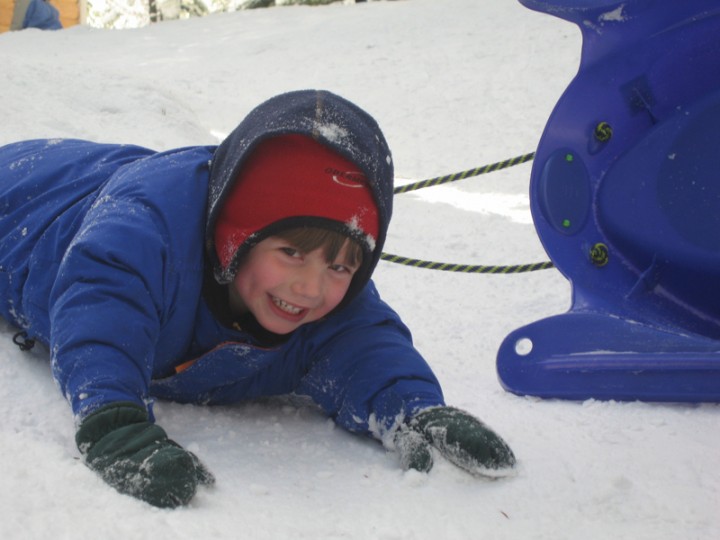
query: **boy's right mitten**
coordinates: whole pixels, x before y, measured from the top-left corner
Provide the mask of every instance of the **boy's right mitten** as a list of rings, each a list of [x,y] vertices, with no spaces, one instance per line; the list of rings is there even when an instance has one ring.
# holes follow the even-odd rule
[[[149,421],[147,411],[134,403],[117,403],[104,407],[85,418],[77,431],[76,442],[89,467],[99,473],[106,482],[120,492],[135,497],[157,507],[172,508],[189,503],[196,491],[198,484],[211,485],[215,478],[200,462],[197,457],[170,439],[162,428]]]

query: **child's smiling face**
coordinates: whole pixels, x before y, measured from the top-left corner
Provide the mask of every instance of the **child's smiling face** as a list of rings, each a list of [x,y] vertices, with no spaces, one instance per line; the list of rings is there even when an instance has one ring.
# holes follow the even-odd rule
[[[333,261],[328,261],[323,248],[304,253],[287,241],[278,237],[269,237],[252,248],[237,272],[233,281],[229,286],[230,306],[236,314],[252,313],[256,319],[265,329],[277,334],[288,334],[304,324],[321,319],[338,306],[345,296],[358,266],[348,263],[348,239]]]

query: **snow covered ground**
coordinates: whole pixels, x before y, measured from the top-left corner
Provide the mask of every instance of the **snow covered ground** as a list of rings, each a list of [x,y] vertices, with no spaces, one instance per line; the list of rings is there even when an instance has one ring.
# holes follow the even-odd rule
[[[420,349],[440,376],[449,403],[472,411],[504,436],[520,459],[517,476],[499,481],[477,480],[441,461],[429,475],[401,471],[395,458],[375,442],[344,433],[305,402],[283,398],[221,409],[158,403],[155,415],[174,438],[201,456],[219,480],[213,489],[202,489],[190,507],[173,511],[159,510],[114,492],[83,464],[76,449],[70,410],[51,379],[45,350],[23,353],[11,343],[13,330],[3,324],[0,336],[0,531],[1,539],[285,539],[627,539],[720,539],[720,407],[711,405],[541,401],[505,393],[497,381],[494,356],[502,339],[514,328],[567,309],[570,300],[568,282],[554,270],[511,276],[466,275],[414,269],[382,262],[375,276],[382,295],[406,318]],[[217,142],[255,105],[278,92],[301,88],[328,88],[356,102],[376,117],[392,145],[398,178],[421,179],[486,164],[534,150],[552,107],[578,68],[580,32],[571,24],[527,10],[513,0],[409,0],[320,7],[290,7],[249,11],[167,23],[135,30],[107,31],[78,27],[54,33],[32,30],[0,35],[0,144],[32,137],[74,137],[141,144],[159,149]],[[530,219],[527,192],[530,164],[490,175],[398,197],[386,251],[431,260],[487,264],[508,264],[547,260]]]

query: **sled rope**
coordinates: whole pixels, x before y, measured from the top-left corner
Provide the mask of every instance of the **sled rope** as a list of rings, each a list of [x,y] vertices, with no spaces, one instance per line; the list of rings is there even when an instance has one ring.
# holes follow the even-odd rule
[[[381,251],[380,259],[386,261],[411,267],[463,273],[498,274],[514,274],[554,268],[554,264],[550,261],[535,263],[511,265],[475,265],[437,262],[410,258]],[[534,157],[534,152],[526,154],[495,163],[468,170],[428,179],[397,187],[394,190],[394,194],[400,194],[425,188],[431,187],[493,172],[531,161]]]
[[[544,262],[525,264],[501,266],[473,265],[436,262],[409,258],[382,252],[380,258],[386,261],[413,267],[444,271],[464,273],[497,274],[514,274],[541,270],[553,268],[554,264],[548,261]]]
[[[497,171],[528,162],[532,160],[535,154],[532,152],[503,161],[483,166],[468,170],[428,179],[394,188],[394,194],[399,194],[452,182]]]

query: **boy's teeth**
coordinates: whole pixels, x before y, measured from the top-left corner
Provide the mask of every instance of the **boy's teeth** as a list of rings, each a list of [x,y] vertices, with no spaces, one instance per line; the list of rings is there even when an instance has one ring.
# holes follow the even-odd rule
[[[296,315],[302,311],[301,308],[295,307],[276,297],[273,297],[273,303],[281,309],[291,314]]]

